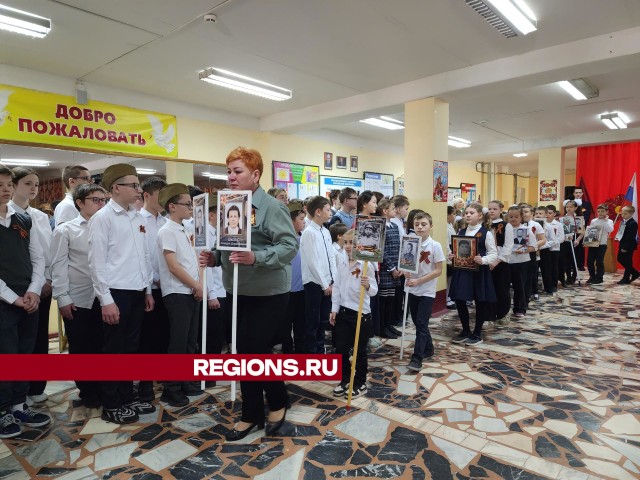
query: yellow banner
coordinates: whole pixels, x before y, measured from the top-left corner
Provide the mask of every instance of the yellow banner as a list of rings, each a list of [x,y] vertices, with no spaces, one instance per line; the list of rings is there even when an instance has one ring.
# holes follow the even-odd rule
[[[132,154],[144,157],[178,158],[177,128],[175,116],[146,111],[90,100],[86,106],[77,104],[74,97],[37,91],[6,85],[0,85],[0,139],[16,142],[44,144],[55,146],[74,147],[80,149]]]

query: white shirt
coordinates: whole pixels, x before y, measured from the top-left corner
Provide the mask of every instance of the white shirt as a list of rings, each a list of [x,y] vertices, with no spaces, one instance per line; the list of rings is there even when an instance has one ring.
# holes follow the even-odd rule
[[[513,246],[514,234],[512,225],[507,222],[505,226],[505,237],[503,246],[496,246],[498,254],[498,257],[502,263],[503,262],[508,263],[509,259]],[[502,222],[502,220],[498,219],[491,223],[498,223]]]
[[[401,236],[406,234],[404,223],[402,219],[395,217],[390,220],[390,222],[395,224],[398,228]]]
[[[482,257],[482,264],[487,265],[493,263],[498,257],[498,255],[495,240],[492,232],[489,229],[487,232],[485,241],[486,255]],[[476,235],[482,226],[480,223],[474,226],[469,225],[467,226],[465,236],[471,237]]]
[[[424,277],[434,271],[437,263],[446,261],[441,244],[430,237],[421,243],[420,254],[422,258],[422,252],[430,252],[424,261],[419,261],[418,273],[414,276],[412,273],[411,279],[416,279]],[[413,287],[405,286],[405,291],[417,296],[422,296],[436,298],[436,292],[437,277],[429,281]]]
[[[322,290],[326,290],[336,279],[336,264],[334,250],[332,244],[330,235],[327,229],[313,222],[302,233],[300,244],[300,249],[302,272],[302,277],[303,285],[312,282],[321,286]]]
[[[590,226],[602,227],[599,240],[600,245],[607,245],[609,234],[613,231],[614,227],[613,221],[609,218],[601,219],[597,217],[590,222]]]
[[[530,232],[532,232],[536,238],[536,241],[533,243],[529,245],[533,247],[536,252],[538,249],[537,243],[538,241],[537,236],[540,234],[545,235],[545,231],[543,227],[539,223],[534,220],[530,220],[532,221],[526,222],[526,225]]]
[[[32,225],[29,238],[29,251],[32,268],[31,283],[26,291],[40,295],[45,281],[44,276],[44,256],[41,244],[37,237],[37,233]],[[0,278],[0,300],[4,301],[9,304],[12,304],[20,297]],[[9,228],[11,223],[11,216],[16,213],[12,206],[7,203],[7,212],[6,217],[0,217],[0,227]]]
[[[52,259],[51,271],[53,288],[53,298],[57,300],[59,308],[73,303],[76,307],[90,309],[93,305],[96,296],[90,273],[88,256],[89,248],[88,240],[89,236],[88,221],[78,215],[76,218],[60,225],[53,232],[51,251]]]
[[[222,269],[219,265],[215,267],[207,267],[206,270],[207,292],[207,297],[209,300],[215,298],[226,298],[226,291],[224,288],[222,280]],[[210,246],[216,246],[217,236],[216,238],[217,233],[216,228],[207,223],[207,233]]]
[[[350,260],[349,259],[344,248],[340,246],[337,242],[333,242],[333,246],[335,253],[335,257],[336,267],[337,269],[340,263],[348,262]]]
[[[102,306],[114,303],[109,288],[128,290],[145,290],[150,295],[153,275],[149,252],[146,246],[146,226],[143,217],[131,206],[126,210],[111,199],[107,204],[94,215],[89,222],[89,266],[96,294]]]
[[[46,280],[51,280],[50,268],[51,262],[51,241],[52,233],[48,215],[41,211],[30,206],[24,209],[11,200],[9,203],[16,212],[29,215],[32,220],[32,227],[31,232],[37,232],[37,241],[39,241],[44,255],[45,269],[44,274]],[[76,209],[76,217],[78,213]]]
[[[181,281],[170,272],[164,255],[164,251],[175,252],[178,264],[195,280],[199,280],[198,260],[190,238],[190,234],[186,231],[185,227],[169,219],[166,224],[158,231],[157,243],[162,255],[159,259],[160,280],[161,284],[162,296],[164,297],[170,294],[192,294],[192,288]]]
[[[533,230],[531,223],[538,225],[537,230],[539,233],[542,227],[536,222],[529,222],[528,227],[522,224],[517,227],[513,227],[514,232],[520,228],[525,231],[526,241],[526,245],[518,244],[514,243],[508,261],[511,264],[517,264],[532,261],[528,251],[528,250],[524,253],[515,253],[517,250],[531,246],[535,248],[537,242],[536,235]]]
[[[453,225],[449,223],[447,223],[447,245],[451,245],[451,237],[455,235],[457,234]]]
[[[543,227],[545,235],[545,242],[540,248],[540,250],[551,249],[555,245],[556,239],[555,228],[550,222],[546,221]]]
[[[160,228],[167,222],[166,218],[159,214],[155,216],[144,208],[142,208],[139,213],[141,214],[144,219],[146,227],[146,241],[151,261],[153,272],[153,283],[152,288],[155,289],[159,288],[160,277],[159,273],[158,256],[161,254],[158,249],[157,242],[157,235]]]
[[[357,311],[359,307],[361,280],[360,274],[364,269],[364,261],[357,261],[350,265],[352,262],[341,264],[338,268],[338,273],[332,291],[332,312],[338,313],[340,306]],[[370,284],[369,290],[365,290],[362,313],[367,314],[371,313],[369,297],[375,296],[378,291],[378,285],[370,268],[368,268],[367,274]]]
[[[560,251],[561,245],[564,241],[565,238],[563,228],[558,220],[555,219],[551,222],[546,223],[551,226],[553,230],[554,239],[553,243],[550,247],[550,251]]]
[[[78,216],[78,211],[75,206],[73,201],[73,197],[71,193],[67,192],[65,196],[61,202],[56,206],[54,213],[55,226],[57,227],[60,224],[73,219]]]

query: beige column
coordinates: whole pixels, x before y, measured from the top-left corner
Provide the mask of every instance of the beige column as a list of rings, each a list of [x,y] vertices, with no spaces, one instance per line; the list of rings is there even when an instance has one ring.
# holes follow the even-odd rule
[[[541,203],[539,197],[539,186],[541,181],[549,182],[549,181],[557,180],[557,199],[554,201],[547,201],[541,202],[547,205],[555,205],[558,209],[561,205],[564,197],[565,179],[565,151],[561,148],[544,149],[539,151],[538,170],[538,178],[536,198],[538,199],[537,203]]]
[[[447,234],[446,212],[447,202],[433,202],[433,160],[448,161],[448,150],[449,104],[436,98],[427,98],[405,104],[404,159],[405,194],[411,202],[411,209],[419,208],[429,213],[433,219],[432,237],[441,244],[446,256]],[[437,291],[444,290],[446,286],[446,274],[444,270],[438,281]]]
[[[194,177],[193,164],[190,163],[166,161],[166,179],[167,183],[182,183],[188,185],[194,185]]]

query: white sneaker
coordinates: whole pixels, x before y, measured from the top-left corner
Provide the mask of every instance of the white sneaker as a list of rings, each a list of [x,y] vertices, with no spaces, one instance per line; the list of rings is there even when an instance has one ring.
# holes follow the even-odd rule
[[[45,402],[48,398],[48,396],[45,392],[41,394],[35,395],[29,395],[27,398],[27,402],[26,402],[28,406]]]
[[[381,340],[377,337],[371,337],[368,341],[368,346],[375,349],[375,348],[379,348],[382,344]]]

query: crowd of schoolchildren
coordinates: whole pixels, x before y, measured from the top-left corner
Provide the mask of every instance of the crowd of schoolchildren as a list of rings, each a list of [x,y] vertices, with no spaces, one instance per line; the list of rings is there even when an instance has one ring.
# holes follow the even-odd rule
[[[538,276],[540,271],[545,294],[555,295],[559,282],[564,288],[574,284],[585,263],[581,244],[589,216],[581,199],[566,201],[562,215],[552,206],[534,208],[523,203],[506,208],[500,201],[489,202],[487,210],[477,203],[454,202],[448,209],[446,249],[432,238],[433,219],[426,211],[410,209],[409,199],[401,194],[389,199],[378,193],[348,188],[323,196],[288,201],[285,191],[273,187],[268,194],[287,204],[300,249],[291,263],[291,290],[288,307],[278,328],[281,350],[285,353],[325,353],[325,333],[331,331],[331,349],[343,356],[342,381],[334,388],[334,396],[346,396],[351,375],[350,355],[357,353],[353,398],[367,393],[367,349],[379,347],[381,338],[399,337],[406,292],[407,307],[417,332],[408,370],[420,372],[423,361],[435,355],[429,324],[435,300],[437,279],[456,256],[452,241],[453,236],[474,237],[475,249],[471,257],[476,269],[447,268],[447,307],[456,309],[463,329],[451,341],[472,346],[482,343],[482,326],[489,320],[500,328],[525,316],[530,302],[539,299]],[[39,177],[36,171],[21,167],[11,169],[0,166],[0,353],[47,353],[49,304],[56,298],[69,344],[69,353],[196,353],[205,340],[208,354],[230,351],[230,315],[220,267],[206,268],[208,313],[206,339],[200,338],[201,302],[204,296],[193,240],[192,198],[202,190],[152,177],[140,183],[134,167],[123,163],[106,168],[100,186],[94,184],[88,170],[81,166],[65,167],[62,178],[68,192],[53,213],[53,232],[48,215],[30,206],[38,193]],[[102,419],[119,424],[136,422],[140,415],[155,412],[153,382],[107,382],[76,381],[82,403],[89,408],[103,407]],[[51,421],[49,416],[30,407],[46,400],[45,382],[0,382],[0,439],[18,436],[22,427],[42,427]],[[380,216],[386,221],[383,261],[374,263],[354,259],[356,215]],[[587,250],[588,284],[602,284],[607,239],[614,228],[606,205],[600,205],[590,225],[599,237]],[[619,235],[619,261],[626,269],[620,284],[631,283],[640,273],[631,266],[637,232],[633,207],[624,207]],[[161,400],[172,406],[187,406],[190,396],[202,393],[199,383],[164,381]],[[419,236],[417,274],[402,273],[398,268],[402,235]],[[215,242],[218,215],[215,195],[210,195],[207,231],[212,246]],[[361,288],[365,291],[358,349],[353,351]],[[472,330],[469,309],[474,305],[476,319]],[[141,199],[139,209],[132,207]]]

